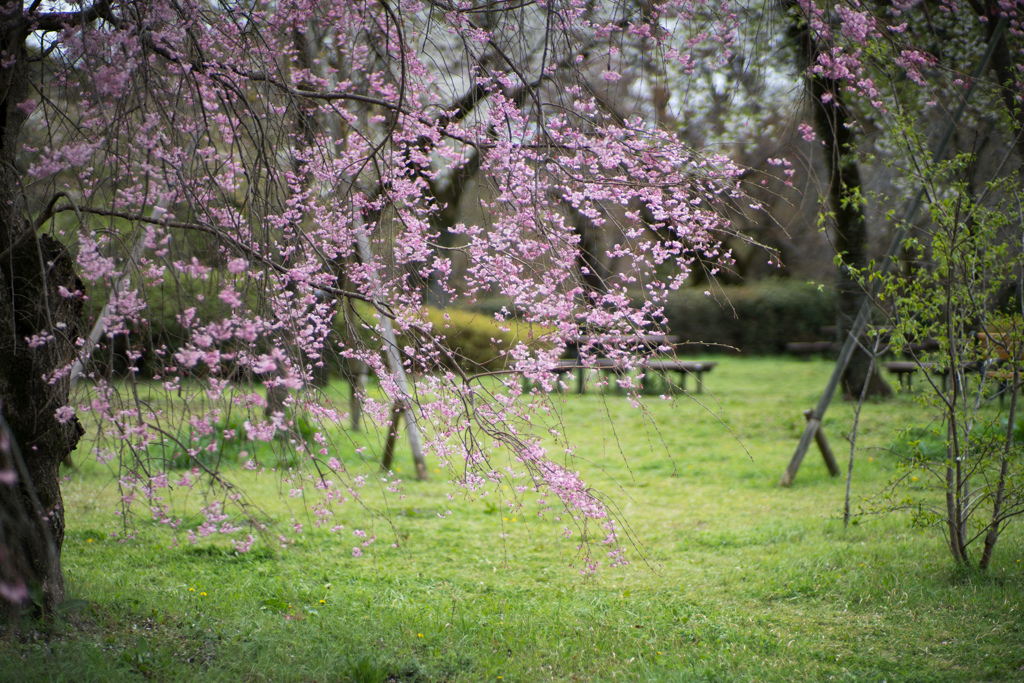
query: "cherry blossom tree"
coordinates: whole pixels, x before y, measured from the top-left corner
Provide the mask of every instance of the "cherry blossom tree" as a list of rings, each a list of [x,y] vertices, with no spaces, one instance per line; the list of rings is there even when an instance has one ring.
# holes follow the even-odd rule
[[[541,491],[571,538],[596,525],[603,543],[580,550],[583,570],[626,561],[609,505],[575,474],[570,460],[546,452],[542,416],[558,359],[569,344],[579,344],[584,363],[600,352],[628,369],[642,365],[643,335],[660,329],[662,303],[698,260],[711,264],[729,259],[717,245],[725,225],[715,207],[735,192],[735,165],[682,144],[642,111],[616,116],[608,104],[631,54],[681,74],[692,72],[695,57],[729,52],[731,15],[682,2],[318,1],[101,0],[66,5],[39,0],[5,4],[0,92],[0,397],[3,419],[0,453],[0,590],[7,603],[25,604],[34,584],[45,612],[64,598],[59,561],[65,522],[57,470],[89,427],[92,456],[111,464],[118,477],[124,518],[142,514],[190,541],[221,533],[242,553],[270,529],[238,523],[246,500],[228,472],[206,460],[232,414],[247,438],[291,448],[299,469],[290,486],[313,497],[317,523],[327,525],[362,483],[333,453],[341,414],[316,390],[314,375],[334,358],[363,364],[376,376],[385,398],[365,401],[366,412],[380,424],[398,404],[422,434],[424,453],[449,474],[455,496],[475,496],[508,479],[520,495]],[[463,365],[425,315],[427,295],[451,304],[498,296],[507,304],[498,324],[515,313],[531,333],[509,351],[503,369],[480,374]],[[580,226],[584,220],[614,236],[604,250],[618,265],[594,286]],[[171,500],[202,480],[207,498],[201,525],[187,529]],[[172,476],[151,452],[170,440],[187,455],[186,473]],[[151,331],[156,305],[172,305],[181,336],[176,342]],[[481,220],[466,224],[453,210],[472,177]],[[115,347],[128,358],[128,377],[116,377],[110,355]],[[156,369],[150,381],[133,373],[145,355]],[[638,81],[634,93],[640,100],[656,90]],[[456,258],[464,268],[458,284],[451,277]],[[197,438],[180,438],[182,424]]]

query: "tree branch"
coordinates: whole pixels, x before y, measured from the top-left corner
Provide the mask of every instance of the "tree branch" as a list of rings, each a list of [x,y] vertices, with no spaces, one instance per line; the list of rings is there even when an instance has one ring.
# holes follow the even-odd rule
[[[115,25],[121,22],[111,15],[111,8],[109,0],[101,0],[91,6],[77,12],[66,12],[50,13],[34,16],[26,16],[26,26],[31,25],[33,31],[52,32],[61,31],[69,27],[84,25],[101,18]],[[29,11],[29,15],[40,2],[36,2]]]
[[[70,204],[53,207],[52,214],[70,211],[122,219],[130,221],[200,232],[214,236],[250,258],[283,275],[289,275],[290,269],[273,261],[239,240],[226,234],[218,228],[208,224],[156,218],[117,210],[86,207],[77,208]],[[362,294],[327,285],[317,285],[317,289],[335,296],[373,303],[373,298]]]

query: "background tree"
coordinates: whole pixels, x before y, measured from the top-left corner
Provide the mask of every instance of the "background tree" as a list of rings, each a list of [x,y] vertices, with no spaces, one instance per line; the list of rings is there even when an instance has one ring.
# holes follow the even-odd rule
[[[823,143],[827,170],[826,211],[833,224],[832,242],[837,264],[836,286],[837,292],[836,336],[840,342],[844,341],[865,300],[865,296],[857,275],[869,267],[869,239],[860,169],[855,155],[853,138],[854,118],[847,107],[843,84],[833,73],[826,74],[818,67],[823,55],[818,34],[811,30],[812,18],[803,15],[797,3],[788,3],[782,6],[791,22],[789,33],[801,68],[806,73],[807,91],[815,132]],[[841,383],[844,397],[854,399],[862,395],[869,397],[892,396],[892,390],[882,379],[865,343],[855,351],[844,373]]]

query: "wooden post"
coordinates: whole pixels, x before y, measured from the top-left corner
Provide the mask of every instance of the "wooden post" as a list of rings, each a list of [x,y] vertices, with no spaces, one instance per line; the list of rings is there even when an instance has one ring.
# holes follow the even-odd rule
[[[368,371],[366,364],[361,361],[344,360],[349,369],[347,378],[350,384],[350,417],[353,430],[360,431],[361,427],[363,407],[362,398],[365,393]]]
[[[372,295],[374,306],[378,313],[385,353],[399,393],[394,403],[405,412],[408,436],[417,474],[417,480],[428,480],[427,470],[422,450],[422,443],[408,386],[407,379],[390,319],[381,298],[379,277],[373,264],[373,256],[367,232],[364,226],[359,225],[356,230],[357,246],[360,260],[369,268],[374,291]],[[356,220],[360,219],[358,209],[355,213]]]
[[[779,485],[785,487],[791,486],[804,457],[810,441],[813,437],[820,450],[831,475],[836,476],[840,473],[838,465],[821,427],[821,418],[812,410],[805,410],[804,414],[807,424],[801,440],[800,446],[795,454],[781,480]]]
[[[819,422],[818,428],[815,432],[815,439],[826,465],[832,477],[840,475],[840,469],[830,446],[825,435],[824,431]],[[805,410],[804,415],[807,420],[811,420],[812,410]]]
[[[394,448],[400,421],[403,413],[403,408],[399,402],[395,402],[392,407],[391,415],[388,424],[385,442],[381,458],[381,470],[385,472],[390,471],[392,467],[394,458]]]

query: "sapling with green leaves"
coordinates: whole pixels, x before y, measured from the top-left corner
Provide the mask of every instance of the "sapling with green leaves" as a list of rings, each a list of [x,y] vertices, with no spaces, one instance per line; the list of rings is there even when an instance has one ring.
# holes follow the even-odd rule
[[[911,509],[915,523],[942,528],[952,556],[960,564],[988,568],[1001,531],[1015,517],[1024,512],[1024,445],[1017,437],[1017,404],[1024,345],[1024,253],[1019,224],[1018,189],[1014,177],[991,182],[975,197],[965,176],[973,171],[973,156],[961,155],[928,170],[932,231],[927,245],[917,238],[906,240],[907,267],[886,280],[880,303],[888,315],[893,347],[914,357],[927,379],[927,390],[916,396],[931,419],[929,430],[941,446],[936,450],[924,447],[920,438],[906,439],[901,472],[887,491],[890,507]],[[933,339],[938,350],[930,352],[914,352],[913,343]]]
[[[872,300],[876,319],[886,320],[876,334],[889,338],[892,349],[912,355],[927,378],[929,418],[942,433],[943,457],[933,460],[917,455],[891,489],[890,506],[913,508],[920,523],[942,523],[954,559],[968,564],[970,544],[985,538],[977,565],[987,568],[1001,528],[1022,510],[1016,472],[1020,470],[1020,455],[1012,434],[1017,402],[1011,398],[1009,413],[1000,413],[985,399],[994,383],[1013,395],[1019,381],[1021,254],[1019,152],[1024,48],[1021,6],[1013,2],[943,3],[936,13],[929,4],[911,1],[871,7],[854,1],[831,6],[806,0],[787,6],[800,27],[817,109],[818,136],[830,134],[842,144],[829,152],[852,168],[861,163],[890,174],[888,183],[868,192],[840,164],[833,166],[832,180],[851,181],[849,191],[832,197],[831,212],[855,207],[859,216],[883,217],[877,229],[907,228],[910,238],[881,263],[851,257],[850,249],[840,246],[837,261]],[[929,209],[929,221],[916,222],[914,214],[921,198]],[[921,353],[919,343],[934,340],[938,352]],[[936,373],[945,373],[949,382],[941,383]],[[899,225],[898,212],[909,225]]]
[[[635,398],[650,333],[664,333],[663,303],[694,269],[726,267],[724,207],[742,202],[741,170],[727,155],[688,146],[668,125],[698,67],[730,65],[739,34],[729,3],[423,0],[210,3],[202,0],[39,1],[8,4],[0,24],[5,50],[0,65],[0,399],[9,447],[2,450],[0,532],[0,564],[0,608],[33,602],[45,613],[64,599],[59,557],[65,526],[58,467],[89,429],[91,454],[117,476],[123,540],[150,525],[188,542],[214,539],[242,554],[258,539],[287,546],[301,533],[301,523],[271,531],[249,508],[226,460],[206,456],[219,447],[218,426],[239,420],[246,440],[289,449],[298,466],[282,475],[282,491],[309,504],[317,524],[333,530],[346,505],[359,505],[364,485],[400,498],[403,484],[392,475],[369,481],[338,457],[355,439],[314,380],[323,364],[368,367],[382,394],[362,396],[368,422],[384,425],[394,404],[422,429],[424,451],[450,483],[452,500],[494,495],[505,508],[520,509],[529,495],[578,547],[582,572],[626,561],[615,509],[576,474],[572,443],[548,450],[559,357],[573,345],[584,363],[605,356],[627,372],[618,380]],[[824,11],[809,0],[799,4],[819,47],[814,70],[886,116],[903,94],[884,95],[865,68],[881,63],[895,79],[921,80],[934,62],[914,41],[931,22],[912,0],[879,17],[854,2]],[[427,310],[427,303],[468,304],[485,297],[502,299],[494,324],[528,330],[485,372],[467,368]],[[170,474],[149,454],[166,440],[176,441],[192,468]],[[172,301],[175,335],[153,333],[155,300]],[[105,301],[101,321],[82,321],[86,299]],[[189,517],[175,501],[201,499],[199,519]],[[1022,0],[1005,0],[992,10],[1016,17]],[[7,520],[24,520],[8,505],[32,512],[36,530]],[[83,366],[81,392],[70,393],[70,373]],[[956,92],[956,80],[944,77],[939,95]],[[154,373],[144,380],[136,371],[144,360]],[[372,535],[351,554],[370,553]],[[476,205],[459,219],[458,202]],[[956,20],[973,9],[953,5]]]

